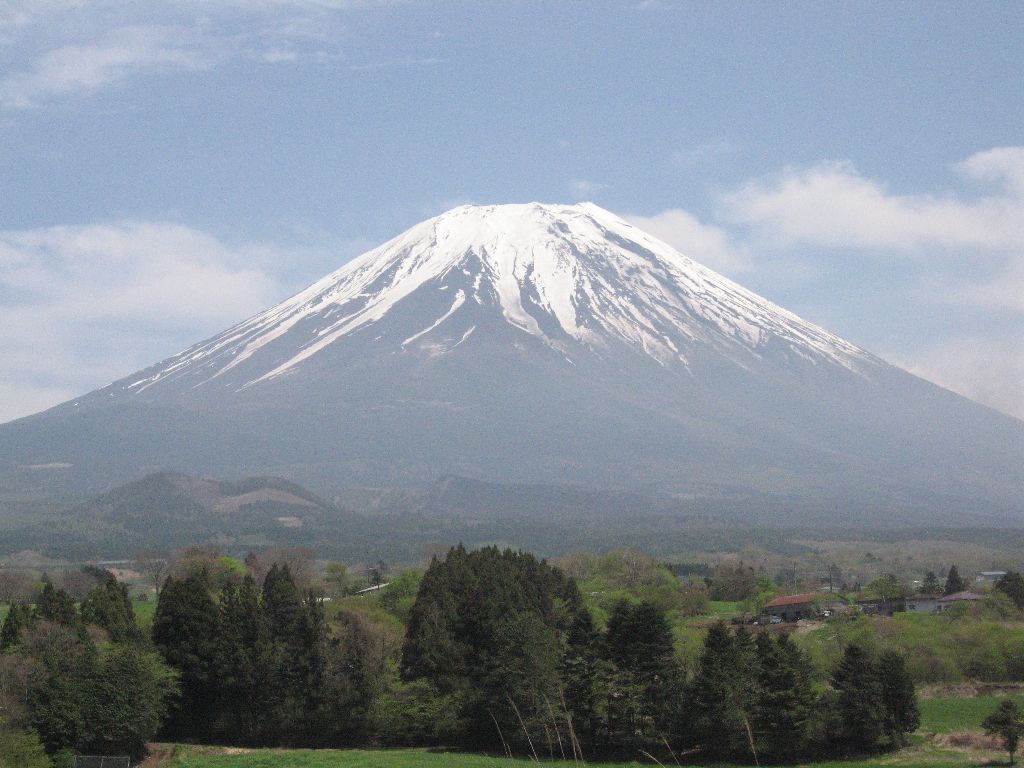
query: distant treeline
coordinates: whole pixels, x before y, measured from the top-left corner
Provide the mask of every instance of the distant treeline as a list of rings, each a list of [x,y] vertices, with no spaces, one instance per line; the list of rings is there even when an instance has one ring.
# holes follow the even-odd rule
[[[663,609],[651,602],[619,601],[599,631],[572,577],[528,554],[489,548],[470,552],[459,546],[429,565],[407,610],[400,650],[388,650],[389,636],[359,612],[342,609],[327,619],[323,598],[301,589],[287,564],[235,578],[215,580],[208,568],[197,568],[163,581],[149,637],[138,629],[126,588],[108,575],[77,606],[72,596],[48,584],[34,607],[12,606],[0,632],[0,731],[19,744],[59,756],[73,751],[140,754],[151,738],[264,746],[433,745],[538,757],[592,758],[649,755],[766,762],[879,751],[900,745],[918,723],[914,688],[900,656],[849,643],[826,680],[816,679],[810,659],[785,635],[756,634],[717,623],[707,631],[697,665],[687,672],[674,651],[673,630]]]

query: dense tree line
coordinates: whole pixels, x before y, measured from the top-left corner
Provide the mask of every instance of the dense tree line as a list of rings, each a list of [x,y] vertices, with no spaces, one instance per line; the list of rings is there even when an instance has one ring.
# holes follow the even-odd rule
[[[364,666],[352,658],[361,639],[350,637],[347,645],[328,630],[319,598],[298,588],[287,565],[270,567],[260,588],[249,574],[237,584],[228,582],[214,595],[203,572],[167,580],[163,585],[152,628],[154,646],[180,674],[181,698],[165,724],[164,735],[174,739],[196,739],[259,745],[340,745],[358,742],[365,734],[365,723],[370,697]]]
[[[547,755],[634,756],[641,751],[690,750],[715,759],[784,761],[826,752],[869,752],[899,745],[918,726],[914,688],[900,656],[890,653],[878,656],[851,644],[824,692],[815,687],[811,663],[786,635],[752,634],[717,623],[709,629],[696,671],[688,679],[674,652],[672,632],[664,611],[652,603],[620,601],[613,610],[603,631],[597,631],[571,580],[528,555],[489,549],[469,553],[459,548],[431,564],[422,581],[403,645],[402,672],[405,680],[425,684],[419,699],[443,695],[456,715],[446,736],[462,746]]]
[[[142,755],[146,743],[156,735],[177,689],[174,672],[146,643],[136,623],[126,588],[106,572],[78,605],[70,594],[46,582],[34,606],[13,603],[0,630],[0,756],[14,764],[45,765],[42,750],[53,755],[67,752]]]
[[[289,564],[264,561],[248,572],[223,558],[192,557],[162,582],[149,637],[138,630],[126,588],[104,573],[80,602],[48,583],[32,607],[13,605],[0,631],[0,707],[17,723],[0,725],[32,749],[139,753],[149,738],[265,746],[434,745],[538,757],[583,758],[698,755],[700,759],[779,763],[824,754],[840,756],[897,747],[917,724],[915,691],[900,655],[849,643],[826,679],[789,637],[716,623],[709,628],[692,663],[684,663],[664,603],[680,608],[650,564],[634,558],[614,562],[616,579],[634,579],[650,589],[656,600],[618,599],[595,620],[573,577],[528,554],[493,548],[469,551],[460,546],[433,560],[423,574],[401,574],[374,604],[386,618],[342,607],[327,618],[324,600],[298,583]]]

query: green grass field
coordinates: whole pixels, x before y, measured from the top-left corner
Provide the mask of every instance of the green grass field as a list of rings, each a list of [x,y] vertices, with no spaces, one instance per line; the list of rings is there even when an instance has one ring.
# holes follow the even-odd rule
[[[132,604],[137,624],[143,632],[148,634],[150,630],[154,613],[156,608],[156,600],[152,597],[149,601],[143,601],[133,600]]]
[[[511,759],[470,754],[435,752],[420,750],[227,750],[214,748],[178,746],[176,753],[162,768],[525,768],[537,764],[527,759]],[[804,763],[801,768],[939,768],[985,764],[995,765],[1001,757],[998,753],[965,753],[954,750],[942,749],[929,744],[918,744],[896,753],[875,758],[842,762]],[[621,768],[658,765],[652,760],[646,759],[641,762],[587,763],[604,768]],[[569,761],[541,761],[550,768],[579,768],[580,764]],[[669,757],[665,765],[676,765]],[[728,768],[720,765],[715,768]]]
[[[472,754],[433,752],[422,750],[273,750],[235,751],[231,754],[208,748],[179,748],[178,752],[165,768],[298,768],[499,768],[524,768],[535,763],[529,760],[512,760]],[[557,761],[544,763],[552,768],[572,767],[572,762]],[[605,764],[610,768],[614,766],[637,766],[641,763]]]
[[[921,717],[920,731],[924,733],[948,733],[957,731],[980,730],[982,719],[995,710],[1002,698],[1012,698],[1019,706],[1024,707],[1024,695],[1016,695],[1008,697],[994,696],[986,696],[919,699],[919,706]]]
[[[439,752],[417,749],[377,750],[282,750],[272,749],[252,750],[178,745],[170,760],[162,764],[163,768],[525,768],[536,763],[526,758],[513,760],[474,754]],[[958,731],[978,731],[983,718],[995,709],[1002,697],[979,696],[975,697],[941,697],[920,700],[921,726],[911,745],[899,752],[874,758],[841,762],[835,761],[803,764],[801,768],[949,768],[953,766],[997,765],[1006,759],[1004,753],[987,751],[967,751],[939,746],[929,740],[925,734],[945,734]],[[640,759],[634,762],[592,763],[606,768],[620,768],[657,765],[652,759]],[[580,765],[569,761],[541,761],[551,768],[567,768]],[[660,754],[663,765],[674,765],[672,759]],[[1011,697],[1024,707],[1024,694]]]

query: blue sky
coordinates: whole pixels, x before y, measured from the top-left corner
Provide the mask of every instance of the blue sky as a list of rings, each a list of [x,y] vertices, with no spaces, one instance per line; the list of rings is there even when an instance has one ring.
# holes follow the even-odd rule
[[[660,0],[609,2],[258,2],[90,3],[0,1],[0,421],[33,412],[142,368],[280,299],[360,252],[428,216],[463,202],[591,201],[631,219],[727,276],[901,366],[1001,410],[1024,417],[1024,3],[688,3]]]

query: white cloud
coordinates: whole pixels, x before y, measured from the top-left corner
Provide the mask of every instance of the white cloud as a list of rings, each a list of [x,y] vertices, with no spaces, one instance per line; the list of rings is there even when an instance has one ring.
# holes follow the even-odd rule
[[[725,215],[733,221],[750,228],[756,236],[779,247],[806,244],[847,249],[874,249],[892,252],[925,254],[929,249],[1017,250],[1024,244],[1024,199],[1018,190],[1001,189],[997,195],[971,200],[955,196],[903,195],[890,193],[882,183],[863,177],[850,162],[825,163],[808,169],[789,169],[776,179],[751,181],[723,199]],[[980,153],[957,167],[970,170],[976,178],[1011,180],[1019,172],[1019,158],[1011,152],[998,157]]]
[[[848,162],[822,164],[808,169],[791,169],[771,180],[753,180],[723,198],[723,216],[747,228],[749,238],[760,244],[782,249],[806,246],[879,254],[887,258],[911,257],[928,269],[921,288],[932,292],[934,300],[950,303],[966,303],[993,310],[1024,312],[1024,147],[1003,147],[980,152],[953,167],[962,176],[989,186],[991,193],[977,197],[951,193],[942,196],[894,194],[879,181],[865,178]]]
[[[935,330],[929,342],[916,348],[911,341],[889,359],[916,373],[985,404],[1024,418],[1024,237],[1024,147],[998,147],[975,154],[952,167],[958,181],[970,182],[942,194],[902,194],[891,191],[884,182],[863,176],[850,162],[826,162],[807,168],[791,168],[769,178],[752,179],[719,199],[717,224],[703,223],[684,210],[670,209],[652,216],[628,216],[633,223],[724,274],[747,273],[776,288],[795,279],[805,286],[799,293],[789,284],[788,292],[813,295],[816,280],[840,257],[846,270],[861,264],[861,281],[867,286],[876,275],[875,289],[883,305],[905,305],[906,312],[930,318]],[[989,336],[966,332],[966,327],[993,329]]]
[[[63,45],[48,51],[35,60],[28,69],[9,75],[0,82],[0,104],[11,109],[24,109],[34,107],[57,97],[87,94],[116,83],[141,70],[168,67],[179,69],[196,70],[211,66],[216,56],[204,48],[190,31],[172,27],[133,26],[113,30],[101,40],[90,44]]]
[[[978,153],[953,167],[963,175],[984,182],[1001,184],[1007,192],[1018,197],[1024,197],[1024,147],[1000,147]]]
[[[81,393],[68,388],[63,388],[59,386],[43,386],[21,385],[0,379],[0,424],[47,409],[58,403],[64,402]]]
[[[166,70],[194,72],[213,68],[230,60],[244,60],[271,65],[307,59],[319,62],[336,60],[345,41],[342,11],[367,5],[358,3],[278,2],[261,4],[240,2],[179,3],[160,6],[122,2],[0,2],[0,43],[3,47],[4,76],[0,77],[0,108],[15,111],[38,107],[63,98],[93,94],[147,72]]]
[[[623,217],[646,232],[664,241],[685,255],[710,268],[729,276],[741,273],[749,267],[749,260],[745,248],[739,244],[723,229],[713,225],[703,223],[687,211],[678,208],[664,211],[651,216],[627,214]]]
[[[983,337],[955,337],[943,340],[925,348],[903,356],[896,355],[892,361],[909,371],[978,402],[983,403],[1024,420],[1024,341],[1020,338],[995,339]]]
[[[169,223],[125,222],[119,224],[8,231],[0,231],[0,340],[5,364],[0,371],[0,422],[32,412],[125,375],[272,304],[286,289],[271,275],[288,254],[258,245],[231,246],[204,232]]]

